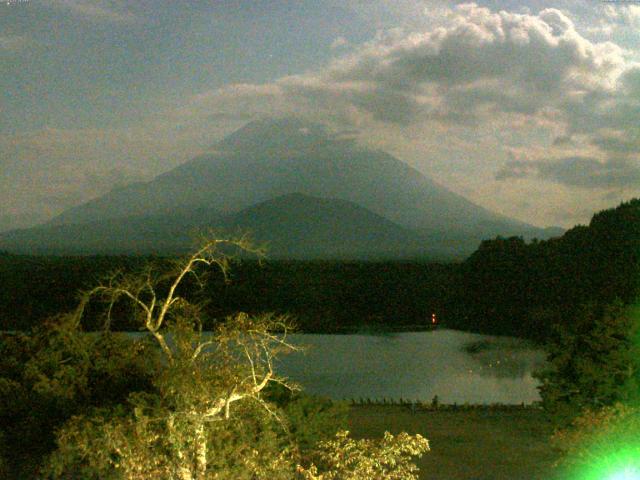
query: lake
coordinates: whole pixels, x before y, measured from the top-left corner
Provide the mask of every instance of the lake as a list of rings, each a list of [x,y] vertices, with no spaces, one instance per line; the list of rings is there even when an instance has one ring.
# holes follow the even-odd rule
[[[278,371],[301,385],[306,392],[325,396],[335,399],[396,399],[431,401],[435,394],[441,403],[504,404],[529,404],[540,399],[537,389],[539,383],[532,375],[533,371],[544,366],[545,353],[521,340],[508,337],[495,337],[444,329],[434,331],[398,333],[378,335],[342,335],[298,334],[288,337],[293,344],[306,346],[305,352],[290,354],[280,359]]]

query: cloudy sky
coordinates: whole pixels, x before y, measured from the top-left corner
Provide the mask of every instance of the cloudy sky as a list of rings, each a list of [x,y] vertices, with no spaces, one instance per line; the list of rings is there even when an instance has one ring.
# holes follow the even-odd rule
[[[541,226],[587,223],[592,213],[640,194],[640,3],[584,1],[490,1],[474,3],[409,0],[200,0],[3,0],[0,13],[0,229],[40,221],[120,185],[152,177],[182,163],[253,118],[294,114],[358,132],[362,143],[387,150],[450,189],[489,209]]]

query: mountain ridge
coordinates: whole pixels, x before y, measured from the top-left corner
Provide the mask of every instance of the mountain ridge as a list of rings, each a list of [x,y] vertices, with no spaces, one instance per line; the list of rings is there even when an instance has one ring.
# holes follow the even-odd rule
[[[47,225],[79,224],[139,216],[168,216],[177,209],[188,210],[202,204],[222,215],[230,215],[278,197],[297,192],[311,197],[348,201],[428,240],[436,251],[459,249],[458,256],[471,253],[483,239],[492,238],[497,235],[548,238],[549,231],[492,212],[443,187],[410,166],[385,152],[362,147],[353,140],[332,132],[326,127],[296,118],[266,119],[251,122],[214,145],[211,150],[149,181],[134,184],[114,190],[103,196],[67,210]]]
[[[349,201],[311,197],[297,192],[274,198],[232,214],[222,215],[205,207],[169,215],[135,216],[78,224],[49,225],[0,233],[0,248],[16,253],[69,254],[174,254],[188,251],[197,236],[211,229],[220,234],[229,235],[249,233],[258,244],[267,244],[268,258],[315,259],[361,259],[434,258],[434,250],[430,247],[427,239]],[[451,252],[439,252],[438,258],[449,257]]]

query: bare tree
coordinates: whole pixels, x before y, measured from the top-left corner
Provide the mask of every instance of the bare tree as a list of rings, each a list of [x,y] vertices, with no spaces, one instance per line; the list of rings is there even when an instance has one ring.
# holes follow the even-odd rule
[[[81,320],[88,303],[95,298],[106,302],[108,320],[116,302],[127,301],[132,305],[143,328],[154,339],[162,353],[155,380],[159,392],[158,409],[149,413],[149,402],[138,399],[138,408],[134,410],[140,421],[161,426],[161,438],[153,435],[159,428],[150,429],[145,425],[147,435],[140,435],[140,425],[122,425],[118,432],[111,431],[106,447],[115,451],[113,467],[121,470],[128,479],[160,471],[180,480],[205,480],[211,453],[208,449],[208,427],[214,422],[230,420],[233,404],[250,401],[278,420],[278,414],[261,394],[270,383],[277,382],[291,389],[296,388],[274,372],[274,359],[280,354],[296,350],[288,341],[289,322],[285,317],[269,315],[252,318],[242,312],[217,326],[213,332],[203,332],[200,306],[192,303],[179,293],[186,277],[192,276],[201,284],[207,268],[216,267],[226,278],[230,258],[220,249],[232,247],[260,255],[260,251],[252,248],[246,239],[209,239],[188,258],[176,262],[169,272],[155,272],[152,266],[137,274],[115,274],[102,284],[84,293],[76,313],[77,323]],[[136,445],[136,435],[132,430],[138,430],[138,439],[148,444],[152,438],[165,446],[157,452],[170,452],[163,456],[150,453],[146,445]],[[87,456],[92,445],[79,445]]]

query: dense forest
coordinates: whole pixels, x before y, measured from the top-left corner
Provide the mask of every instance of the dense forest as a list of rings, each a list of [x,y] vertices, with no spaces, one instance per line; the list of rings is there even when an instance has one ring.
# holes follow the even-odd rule
[[[239,260],[233,266],[228,281],[214,279],[201,291],[194,280],[186,287],[206,302],[209,317],[220,319],[240,310],[252,314],[272,312],[292,315],[300,331],[313,332],[373,331],[429,328],[432,313],[436,313],[440,325],[483,333],[515,335],[542,341],[548,337],[552,325],[571,323],[579,305],[592,304],[603,306],[616,301],[626,304],[633,302],[638,292],[640,240],[640,199],[594,214],[589,226],[576,226],[560,237],[544,241],[525,242],[521,237],[486,239],[465,262],[445,264],[422,262],[267,261]],[[164,258],[116,256],[44,257],[15,255],[4,252],[0,257],[0,330],[22,330],[41,322],[50,315],[73,308],[77,301],[77,292],[117,270],[130,271],[149,261],[169,262]],[[118,329],[133,328],[125,320],[127,312],[116,310],[112,327]],[[88,327],[99,328],[102,319],[88,315]]]
[[[209,318],[220,319],[239,311],[255,314],[265,312],[288,314],[293,318],[299,330],[307,332],[338,332],[411,328],[419,329],[427,325],[433,312],[444,312],[449,301],[447,288],[453,283],[456,265],[416,263],[265,261],[244,260],[233,263],[228,279],[214,278],[201,290],[195,282],[187,282],[187,289],[205,301]],[[56,313],[72,309],[77,304],[78,290],[88,288],[117,270],[130,271],[150,260],[161,263],[169,261],[163,258],[118,256],[54,257],[17,256],[6,254],[0,256],[0,280],[2,284],[0,306],[1,330],[24,330]],[[123,311],[120,316],[115,313],[111,328],[125,330],[133,327],[128,320],[129,316]],[[88,327],[99,328],[101,318],[92,318]]]
[[[462,308],[457,314],[450,316],[450,326],[490,333],[509,334],[540,339],[548,338],[552,325],[572,324],[580,306],[588,304],[601,308],[618,301],[626,306],[636,301],[640,277],[640,200],[636,199],[614,208],[596,213],[588,226],[576,226],[558,238],[528,243],[517,237],[496,239],[484,242],[460,267],[454,288],[460,293],[454,294],[456,307]]]

